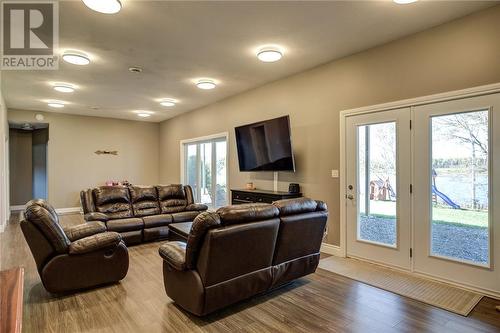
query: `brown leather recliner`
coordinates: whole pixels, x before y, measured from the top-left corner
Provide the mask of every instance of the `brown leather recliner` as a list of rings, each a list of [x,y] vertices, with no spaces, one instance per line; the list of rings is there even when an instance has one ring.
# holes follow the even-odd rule
[[[179,184],[146,186],[105,186],[81,191],[80,195],[85,221],[100,221],[106,224],[107,230],[119,232],[127,245],[167,238],[169,232],[168,225],[172,223],[193,221],[198,214],[209,209],[206,205],[194,203],[193,195],[191,187]]]
[[[276,201],[272,204],[248,204],[224,207],[214,213],[206,212],[199,215],[194,221],[186,243],[180,242],[168,242],[160,247],[159,252],[164,261],[163,267],[164,283],[167,295],[183,308],[196,315],[204,315],[239,301],[280,286],[295,279],[314,272],[319,262],[321,244],[328,216],[326,203],[305,198]]]
[[[21,229],[34,257],[39,275],[46,290],[53,293],[59,293],[89,288],[100,285],[119,281],[126,276],[129,265],[128,249],[117,232],[106,232],[106,226],[101,222],[87,223],[64,229],[60,226],[58,217],[53,207],[43,200],[37,199],[27,203],[24,214],[24,218],[21,222]]]

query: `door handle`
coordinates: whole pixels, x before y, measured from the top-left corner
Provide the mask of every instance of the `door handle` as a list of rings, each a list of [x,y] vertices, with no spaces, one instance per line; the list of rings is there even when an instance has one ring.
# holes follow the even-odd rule
[[[353,200],[354,198],[355,197],[351,194],[347,195],[347,197],[349,200]]]

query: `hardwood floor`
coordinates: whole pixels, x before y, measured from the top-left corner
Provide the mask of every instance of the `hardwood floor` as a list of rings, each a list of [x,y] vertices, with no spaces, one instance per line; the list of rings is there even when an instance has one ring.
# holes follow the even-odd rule
[[[252,332],[441,332],[500,332],[500,313],[495,311],[495,306],[500,305],[500,301],[484,298],[469,317],[464,317],[375,288],[326,271],[321,270],[271,293],[248,300],[204,318],[196,318],[179,309],[165,294],[162,278],[162,262],[157,251],[159,242],[130,247],[130,267],[127,277],[119,283],[71,295],[57,296],[47,293],[41,284],[29,249],[20,230],[17,217],[13,217],[5,232],[0,234],[0,266],[2,270],[17,266],[25,267],[23,332]],[[80,215],[67,215],[60,218],[64,225],[72,225],[84,222]]]

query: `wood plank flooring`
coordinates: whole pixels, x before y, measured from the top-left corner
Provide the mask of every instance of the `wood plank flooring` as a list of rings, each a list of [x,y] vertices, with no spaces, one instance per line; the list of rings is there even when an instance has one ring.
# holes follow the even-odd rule
[[[162,277],[162,262],[157,252],[160,243],[151,243],[130,247],[130,269],[125,279],[119,283],[72,295],[56,296],[46,292],[40,282],[33,259],[21,232],[17,217],[13,217],[5,232],[0,234],[0,270],[20,266],[25,268],[23,332],[250,332],[457,332],[500,332],[500,314],[494,310],[500,302],[485,297],[467,318],[354,281],[345,277],[321,270],[269,294],[253,298],[204,318],[192,316],[178,308],[165,294]],[[81,215],[67,215],[60,218],[64,225],[83,223]]]

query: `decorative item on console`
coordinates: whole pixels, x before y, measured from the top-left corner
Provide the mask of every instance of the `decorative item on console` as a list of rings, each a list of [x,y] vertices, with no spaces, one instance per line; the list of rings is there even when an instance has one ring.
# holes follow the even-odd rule
[[[246,183],[246,189],[249,190],[255,190],[256,188],[253,183],[254,182],[250,182]]]
[[[289,186],[289,193],[300,193],[300,185],[297,183],[290,183]]]

